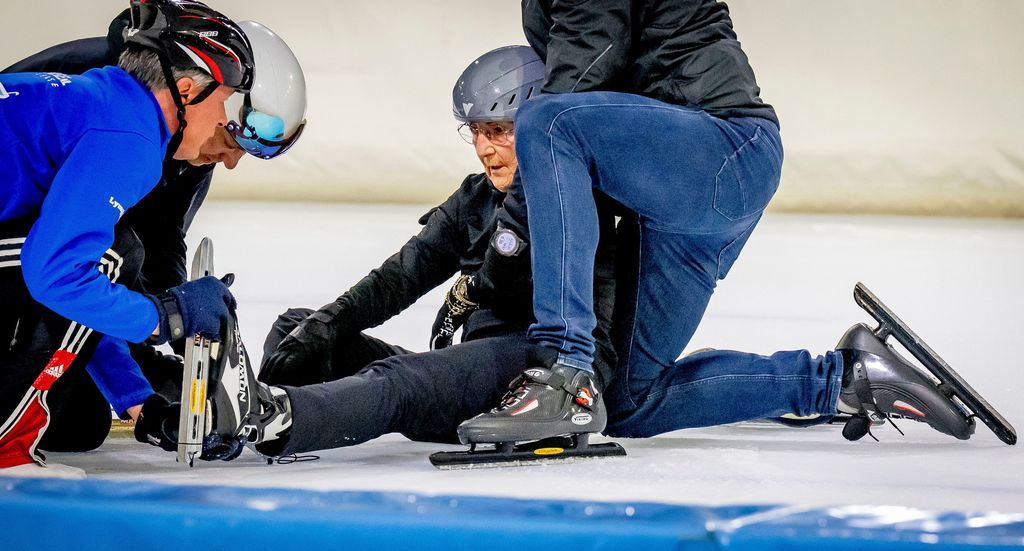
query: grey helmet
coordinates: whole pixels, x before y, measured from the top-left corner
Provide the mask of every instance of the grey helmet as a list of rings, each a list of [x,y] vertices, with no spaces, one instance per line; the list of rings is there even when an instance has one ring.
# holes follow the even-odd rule
[[[467,67],[457,81],[453,90],[453,113],[456,119],[462,122],[511,120],[521,103],[539,93],[545,79],[545,65],[530,47],[517,45],[498,48],[482,55]]]
[[[258,68],[250,91],[245,94],[235,93],[226,101],[225,107],[229,121],[226,127],[239,146],[251,155],[265,159],[273,158],[284,153],[298,140],[306,124],[306,86],[303,72],[297,59],[285,41],[268,28],[255,21],[242,21],[237,24],[249,39]]]

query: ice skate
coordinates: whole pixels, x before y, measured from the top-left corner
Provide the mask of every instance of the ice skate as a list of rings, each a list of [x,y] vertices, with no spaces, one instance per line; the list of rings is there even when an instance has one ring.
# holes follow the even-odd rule
[[[1012,426],[915,334],[862,284],[858,283],[854,292],[856,301],[879,322],[879,327],[873,330],[863,323],[849,329],[836,347],[844,362],[843,385],[839,401],[840,412],[852,413],[842,432],[847,439],[856,440],[870,433],[870,427],[895,418],[911,419],[929,424],[934,429],[962,440],[970,438],[975,429],[975,416],[987,424],[1000,439],[1009,444],[1016,443],[1016,434]],[[924,365],[924,369],[916,367],[885,341],[891,335]]]
[[[969,412],[961,408],[940,391],[932,379],[898,355],[894,349],[877,337],[865,324],[858,324],[846,332],[835,349],[842,355],[844,365],[843,386],[840,396],[840,409],[856,413],[846,424],[843,433],[848,439],[856,440],[868,433],[869,424],[879,425],[892,417],[913,419],[927,423],[935,429],[965,441],[974,433],[975,423]]]
[[[625,451],[616,443],[589,444],[589,435],[603,430],[607,420],[605,408],[590,374],[584,371],[557,364],[551,368],[531,368],[525,371],[510,384],[510,390],[497,408],[462,423],[458,429],[459,441],[472,447],[468,452],[442,452],[431,455],[431,462],[442,469],[463,466],[492,466],[510,463],[526,463],[544,460],[560,460],[568,458],[625,455]]]
[[[179,424],[178,461],[193,466],[195,458],[231,460],[240,454],[245,444],[256,443],[279,436],[290,427],[291,419],[289,402],[283,390],[259,383],[240,336],[237,319],[233,319],[219,341],[209,341],[196,334],[186,346],[181,415]],[[210,239],[204,237],[195,256],[191,274],[193,279],[213,274],[213,248]]]
[[[291,426],[291,414],[290,403],[283,389],[266,385],[257,381],[255,372],[240,337],[236,320],[233,327],[219,344],[219,356],[211,366],[209,402],[211,409],[208,425],[203,441],[203,458],[229,460],[237,457],[245,444],[255,444],[280,437]]]

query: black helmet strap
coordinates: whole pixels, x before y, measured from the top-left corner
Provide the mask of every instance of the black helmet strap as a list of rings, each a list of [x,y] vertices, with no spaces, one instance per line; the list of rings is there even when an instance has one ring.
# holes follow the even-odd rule
[[[165,160],[172,160],[183,139],[183,132],[187,125],[185,114],[185,105],[178,90],[171,68],[171,64],[162,50],[153,48],[158,56],[167,85],[177,110],[178,128],[169,141]],[[206,99],[219,87],[219,83],[214,81],[193,98],[187,105],[196,105]]]
[[[174,79],[170,64],[164,52],[159,49],[154,49],[158,55],[163,73],[169,90],[177,110],[178,128],[172,136],[169,142],[165,158],[167,160],[171,160],[179,147],[183,138],[183,132],[187,124],[185,116],[185,107],[181,97],[177,89],[176,80]]]

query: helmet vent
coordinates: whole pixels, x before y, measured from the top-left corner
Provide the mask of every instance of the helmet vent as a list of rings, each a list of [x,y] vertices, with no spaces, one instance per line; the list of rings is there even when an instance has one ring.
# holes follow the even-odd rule
[[[461,122],[476,121],[504,121],[513,119],[518,108],[533,96],[542,94],[545,75],[545,65],[530,46],[515,45],[498,48],[484,54],[470,64],[456,81],[452,91],[453,116]]]

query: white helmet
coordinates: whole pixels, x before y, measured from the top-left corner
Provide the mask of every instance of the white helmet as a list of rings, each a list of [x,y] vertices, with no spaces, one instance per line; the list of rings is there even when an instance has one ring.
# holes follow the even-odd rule
[[[228,118],[227,129],[239,146],[252,155],[268,160],[284,153],[296,142],[305,127],[306,95],[305,79],[300,64],[284,40],[262,24],[252,21],[242,21],[237,24],[244,32],[252,47],[255,67],[253,86],[248,94],[235,93],[224,103]]]

